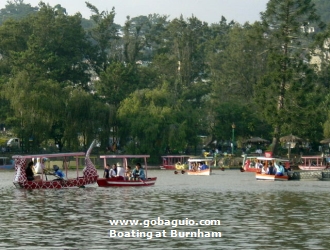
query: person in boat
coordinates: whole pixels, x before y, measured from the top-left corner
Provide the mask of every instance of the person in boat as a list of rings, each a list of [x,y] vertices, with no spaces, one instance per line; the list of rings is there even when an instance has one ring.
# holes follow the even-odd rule
[[[269,165],[267,173],[269,175],[274,175],[275,174],[275,170],[274,167],[270,161],[269,164]]]
[[[111,165],[107,164],[106,165],[104,169],[103,179],[104,178],[109,178],[110,166]]]
[[[42,158],[41,163],[40,161],[40,157],[39,159],[38,157],[37,162],[34,168],[35,168],[35,173],[38,174],[43,174],[44,172],[45,167],[45,163],[47,159],[46,158]]]
[[[132,171],[130,166],[126,166],[125,175],[125,180],[131,180],[132,175]]]
[[[189,170],[194,171],[198,170],[197,169],[197,166],[195,162],[191,162],[189,166]]]
[[[34,162],[30,161],[27,166],[25,170],[26,176],[28,181],[33,181],[34,179],[33,164],[33,163]]]
[[[115,164],[113,164],[112,167],[109,172],[109,176],[110,178],[118,176],[117,175],[117,165]]]
[[[274,163],[276,170],[276,174],[274,175],[279,176],[284,176],[284,168],[281,162],[280,161],[278,165],[276,162]]]
[[[59,166],[55,165],[53,165],[54,174],[57,178],[58,176],[58,179],[62,179],[61,180],[65,178],[65,174],[60,170]]]
[[[284,173],[288,175],[289,172],[293,170],[291,168],[289,162],[287,162],[286,166],[284,168]]]
[[[125,177],[125,170],[118,162],[117,165],[117,172],[116,177],[119,179],[123,179],[124,181]]]
[[[134,170],[133,169],[133,174],[132,172],[134,180],[143,180],[147,179],[145,177],[145,172],[140,163],[137,163]]]
[[[264,165],[261,170],[261,173],[264,174],[268,174],[268,167],[265,165]]]
[[[205,170],[210,168],[204,163],[206,162],[202,162],[200,168],[200,170]]]

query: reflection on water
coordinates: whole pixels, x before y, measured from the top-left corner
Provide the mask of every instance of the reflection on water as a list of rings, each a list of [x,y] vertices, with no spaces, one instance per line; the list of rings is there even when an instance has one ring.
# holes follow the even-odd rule
[[[149,170],[149,176],[158,176],[155,187],[123,188],[100,188],[95,185],[89,187],[57,190],[37,190],[29,191],[15,189],[12,183],[13,172],[1,172],[0,179],[1,210],[0,217],[0,249],[134,249],[263,249],[329,249],[329,228],[330,182],[314,181],[300,181],[278,182],[256,181],[253,173],[242,173],[238,171],[219,171],[211,176],[198,176],[174,175],[172,171],[163,171]],[[109,219],[120,219],[157,220],[158,216],[164,220],[221,220],[221,225],[213,226],[189,225],[173,227],[169,225],[144,227],[144,225],[130,226],[110,226]],[[171,230],[194,232],[198,229],[211,232],[222,232],[222,238],[179,238],[169,237]],[[167,237],[154,237],[149,240],[145,238],[109,238],[109,229],[118,232],[153,232],[153,236],[165,230]]]

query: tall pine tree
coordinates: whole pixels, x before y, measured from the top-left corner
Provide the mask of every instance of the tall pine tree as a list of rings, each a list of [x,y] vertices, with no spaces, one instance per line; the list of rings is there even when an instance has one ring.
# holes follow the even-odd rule
[[[269,0],[266,11],[261,14],[263,25],[265,29],[264,34],[264,38],[267,44],[267,64],[268,68],[264,78],[256,87],[257,97],[257,101],[262,108],[266,120],[273,125],[273,136],[272,151],[274,152],[278,144],[278,140],[282,133],[296,133],[301,136],[305,136],[304,131],[315,125],[318,118],[316,114],[318,100],[314,90],[316,86],[313,82],[314,71],[309,63],[310,57],[310,46],[313,39],[314,33],[311,28],[317,26],[322,29],[322,23],[320,23],[312,0]],[[306,117],[315,116],[314,123],[312,125]]]

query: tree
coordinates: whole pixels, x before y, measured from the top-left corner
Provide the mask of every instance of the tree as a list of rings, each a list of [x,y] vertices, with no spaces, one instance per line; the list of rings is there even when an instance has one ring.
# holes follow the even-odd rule
[[[170,85],[165,83],[160,87],[151,90],[147,89],[141,90],[137,90],[122,102],[118,111],[118,115],[121,125],[120,129],[121,141],[129,141],[127,149],[130,153],[146,153],[154,155],[158,155],[165,152],[165,148],[168,147],[178,152],[183,152],[187,146],[187,142],[196,144],[197,138],[197,134],[199,130],[196,126],[199,122],[199,111],[185,107],[182,100],[175,98],[169,91]]]
[[[65,135],[66,130],[69,130],[72,125],[67,123],[67,110],[71,107],[67,105],[73,97],[73,89],[89,91],[88,83],[90,79],[90,74],[88,61],[91,45],[87,40],[86,35],[80,24],[82,15],[68,16],[57,8],[53,8],[41,2],[39,12],[20,21],[7,21],[1,27],[0,32],[10,34],[1,43],[5,45],[2,49],[5,61],[10,64],[10,77],[3,85],[4,97],[9,101],[15,115],[15,119],[11,119],[12,123],[16,128],[16,133],[28,138],[33,137],[36,145],[53,136],[60,146],[64,145],[62,139]],[[20,33],[20,30],[25,28],[24,32]],[[88,136],[92,133],[88,130]]]
[[[12,1],[7,1],[7,3],[3,9],[0,9],[0,25],[3,23],[7,20],[12,19],[18,20],[26,17],[31,14],[35,14],[38,10],[38,7],[32,7],[31,4],[26,4],[25,5],[24,0],[16,0]]]
[[[258,102],[262,108],[267,121],[272,124],[274,129],[273,133],[272,152],[276,149],[279,137],[282,133],[282,128],[287,132],[302,134],[302,129],[309,123],[301,116],[308,117],[313,116],[316,120],[318,117],[312,113],[319,100],[315,94],[315,85],[313,82],[313,76],[314,72],[308,63],[310,50],[309,45],[311,44],[309,39],[313,39],[313,34],[308,32],[308,26],[313,23],[317,23],[319,18],[316,14],[315,7],[311,0],[287,0],[283,1],[269,0],[266,11],[261,15],[263,24],[265,29],[265,38],[268,43],[268,59],[267,64],[268,68],[264,78],[257,87]],[[317,122],[312,125],[319,126]],[[322,29],[322,23],[318,24]]]
[[[94,71],[98,74],[106,70],[109,64],[113,61],[117,61],[121,56],[116,52],[117,48],[117,41],[119,40],[118,29],[118,25],[114,24],[115,12],[115,8],[112,9],[111,12],[105,11],[100,12],[96,7],[88,2],[86,2],[87,7],[90,9],[93,14],[91,17],[95,24],[92,28],[87,31],[89,35],[96,47],[95,54],[95,64],[92,59],[91,62],[94,67]]]
[[[196,81],[200,81],[206,78],[205,73],[205,55],[204,46],[207,39],[208,29],[207,23],[201,21],[193,16],[186,21],[185,21],[182,16],[178,19],[172,20],[167,28],[167,39],[166,44],[169,49],[169,53],[174,56],[175,59],[178,63],[178,81],[175,87],[177,93],[181,94],[184,89],[189,87]]]
[[[315,7],[316,9],[318,14],[323,22],[329,24],[330,22],[330,18],[328,13],[330,12],[330,2],[326,0],[313,0],[314,5],[315,3]]]

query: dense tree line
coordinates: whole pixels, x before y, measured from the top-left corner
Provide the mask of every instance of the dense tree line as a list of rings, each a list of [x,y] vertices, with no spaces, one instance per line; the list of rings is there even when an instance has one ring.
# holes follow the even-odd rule
[[[0,10],[0,69],[1,105],[0,120],[13,130],[16,135],[27,141],[32,138],[36,147],[50,140],[68,150],[75,150],[79,146],[78,137],[86,147],[94,137],[98,137],[103,145],[108,145],[108,138],[120,138],[120,144],[127,153],[146,153],[156,156],[165,153],[165,149],[194,152],[201,135],[207,135],[214,140],[230,140],[233,122],[237,140],[241,141],[249,136],[260,136],[273,139],[272,150],[276,150],[279,137],[292,133],[315,142],[330,136],[329,87],[328,39],[330,31],[319,16],[313,3],[322,1],[298,0],[269,1],[265,12],[261,13],[261,22],[239,24],[224,17],[217,23],[209,24],[200,20],[195,16],[185,19],[181,17],[169,20],[167,16],[153,15],[128,18],[123,27],[115,23],[116,10],[100,11],[90,3],[85,3],[91,12],[90,20],[83,19],[80,13],[70,16],[60,4],[53,7],[41,2],[38,7],[33,7],[21,0],[8,1],[5,9]],[[318,58],[317,65],[312,59]]]

